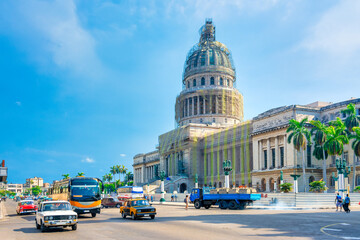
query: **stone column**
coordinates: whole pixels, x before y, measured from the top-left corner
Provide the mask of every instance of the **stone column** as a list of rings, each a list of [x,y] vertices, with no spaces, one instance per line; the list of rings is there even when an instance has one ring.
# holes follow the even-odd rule
[[[259,150],[258,148],[259,154],[259,170],[263,170],[261,169],[265,166],[264,164],[262,155],[263,153],[262,146],[263,148],[262,143],[262,142],[260,139],[259,144]]]
[[[268,163],[271,163],[270,156],[271,156],[270,151],[270,138],[268,138],[267,141],[267,164],[268,168],[270,168],[270,164]]]
[[[194,116],[194,98],[192,97],[191,96],[192,100],[192,116]]]
[[[260,170],[259,159],[258,151],[259,151],[258,141],[253,141],[253,166],[254,170]]]
[[[275,140],[275,161],[276,159],[275,164],[275,168],[279,166],[280,166],[279,151],[279,147],[278,138],[276,135]],[[276,178],[275,181],[276,183]]]
[[[197,98],[197,115],[200,115],[200,99],[198,95]]]
[[[144,183],[145,181],[145,168],[146,170],[144,163],[141,168],[142,168],[141,173],[141,183]]]
[[[287,144],[288,146],[287,142],[287,138],[285,133],[284,138],[284,166],[287,166],[288,165],[287,158],[288,160],[287,153]]]

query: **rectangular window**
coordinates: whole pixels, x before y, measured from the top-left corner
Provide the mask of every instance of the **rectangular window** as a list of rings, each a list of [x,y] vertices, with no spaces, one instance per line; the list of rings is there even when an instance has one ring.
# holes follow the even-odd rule
[[[275,168],[275,163],[276,161],[275,156],[276,158],[275,153],[275,149],[271,149],[272,155],[272,168]]]
[[[211,113],[214,114],[216,113],[216,96],[214,95],[212,96],[211,97],[211,109],[212,107]]]
[[[214,65],[214,54],[213,50],[209,50],[209,55],[210,65]]]
[[[209,104],[210,97],[211,96],[207,95],[205,97],[205,113],[208,114],[209,114],[210,110],[210,102]]]
[[[185,112],[184,116],[187,117],[188,115],[188,99],[185,99]]]
[[[283,167],[284,167],[284,147],[280,147],[280,166]]]
[[[199,106],[200,110],[199,108],[199,114],[204,114],[204,104],[203,97],[201,96],[199,96]]]
[[[311,146],[307,146],[307,167],[311,167],[312,164],[311,159]]]
[[[194,98],[194,115],[197,115],[197,100],[198,100],[196,95]]]
[[[344,152],[344,159],[348,165],[349,162],[348,159],[349,161],[348,156],[348,152]]]
[[[188,100],[189,104],[189,116],[192,116],[192,98],[189,98],[189,102]]]
[[[267,150],[265,150],[263,151],[264,155],[264,159],[263,157],[264,161],[264,168],[267,169]]]

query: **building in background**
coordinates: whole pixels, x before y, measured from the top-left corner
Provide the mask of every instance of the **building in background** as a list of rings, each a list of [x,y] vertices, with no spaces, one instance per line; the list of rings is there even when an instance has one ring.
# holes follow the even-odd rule
[[[24,188],[32,188],[34,186],[38,186],[42,187],[44,186],[43,179],[40,177],[33,177],[35,178],[30,178],[26,179],[26,183],[24,184]]]
[[[5,167],[5,160],[2,160],[0,167],[0,183],[2,182],[6,182],[7,180],[8,173],[8,169],[9,168]]]
[[[7,189],[8,191],[16,193],[18,195],[22,194],[23,192],[23,184],[14,184],[10,183],[12,184],[7,184]]]
[[[316,160],[312,153],[314,146],[309,146],[306,150],[306,174],[302,177],[302,157],[287,140],[288,135],[286,131],[291,118],[299,121],[306,117],[310,120],[319,120],[325,124],[339,116],[342,120],[347,117],[340,112],[350,103],[354,103],[360,116],[360,98],[352,99],[337,103],[316,102],[306,105],[294,105],[275,108],[260,114],[250,121],[243,121],[243,98],[241,93],[235,88],[236,78],[235,70],[230,52],[225,45],[215,40],[215,28],[211,20],[206,20],[205,25],[200,28],[200,40],[190,51],[186,58],[182,82],[183,89],[177,97],[175,104],[175,120],[177,124],[177,128],[159,136],[157,150],[144,154],[139,154],[134,157],[134,184],[139,186],[147,184],[153,186],[158,185],[159,170],[164,170],[167,177],[165,181],[165,191],[170,192],[175,191],[182,192],[191,190],[194,186],[194,181],[197,175],[199,186],[209,186],[220,187],[224,186],[224,176],[222,164],[226,160],[230,160],[232,164],[231,180],[230,185],[235,186],[245,185],[256,187],[259,191],[272,192],[279,189],[280,177],[280,171],[283,171],[284,181],[293,183],[292,174],[300,175],[298,181],[299,191],[304,191],[303,177],[307,183],[322,179],[322,161]],[[360,163],[350,146],[346,144],[344,154],[349,166],[356,166],[356,172],[351,173],[350,182],[360,186]],[[330,191],[334,191],[335,182],[331,175],[336,170],[334,157],[328,157],[327,162],[327,180]]]

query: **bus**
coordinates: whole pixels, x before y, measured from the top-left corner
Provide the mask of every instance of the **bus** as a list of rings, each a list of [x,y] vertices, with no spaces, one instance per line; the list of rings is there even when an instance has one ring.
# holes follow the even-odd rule
[[[101,193],[103,190],[103,183],[100,190],[100,184],[101,180],[97,178],[85,177],[76,177],[69,179],[64,179],[60,181],[56,181],[53,185],[49,190],[49,196],[54,200],[64,200],[69,201],[72,206],[73,210],[79,214],[83,214],[90,213],[92,217],[95,217],[97,213],[100,213],[101,203]]]
[[[125,201],[129,199],[138,198],[143,198],[144,196],[143,189],[142,187],[130,186],[125,186],[123,187],[119,187],[117,190],[118,199],[123,203]]]

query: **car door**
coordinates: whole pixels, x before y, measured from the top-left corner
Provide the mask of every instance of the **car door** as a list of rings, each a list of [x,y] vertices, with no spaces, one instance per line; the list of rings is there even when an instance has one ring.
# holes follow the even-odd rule
[[[115,202],[113,198],[109,198],[108,201],[109,199],[109,205],[110,207],[114,207],[115,206]]]
[[[130,201],[126,201],[128,202],[125,202],[124,211],[126,214],[130,214]]]

